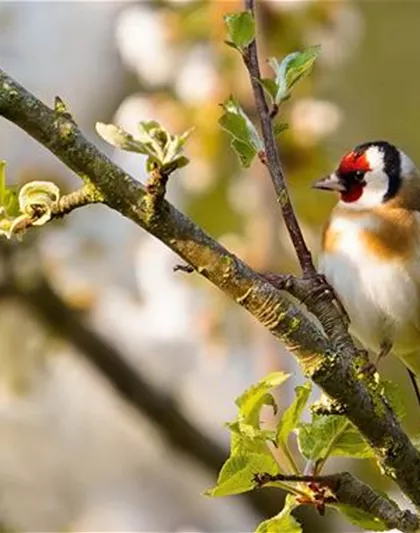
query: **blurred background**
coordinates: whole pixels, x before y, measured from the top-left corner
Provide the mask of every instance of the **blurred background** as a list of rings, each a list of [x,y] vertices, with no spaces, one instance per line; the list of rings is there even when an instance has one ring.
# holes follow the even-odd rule
[[[235,416],[234,397],[270,370],[294,371],[294,379],[281,389],[280,404],[286,406],[303,377],[280,345],[255,321],[198,276],[172,272],[179,259],[142,230],[103,206],[88,207],[25,236],[23,244],[0,243],[0,521],[4,531],[138,531],[199,532],[252,531],[259,521],[280,511],[284,494],[274,489],[226,499],[208,499],[201,493],[213,484],[227,452],[229,434],[222,424]],[[217,126],[221,102],[233,92],[253,116],[249,82],[237,53],[225,46],[224,13],[242,9],[241,2],[226,0],[141,1],[135,2],[0,2],[0,67],[50,105],[59,94],[86,135],[138,180],[145,181],[144,162],[138,155],[110,150],[94,133],[95,121],[116,122],[134,134],[138,120],[157,119],[175,133],[196,126],[187,150],[192,163],[171,178],[169,198],[205,229],[259,271],[295,271],[296,264],[268,177],[257,161],[248,171],[241,169],[225,134]],[[311,249],[317,252],[321,228],[334,199],[310,189],[310,182],[329,171],[344,151],[361,142],[383,138],[396,143],[420,163],[418,132],[420,83],[420,3],[405,1],[373,1],[259,0],[260,56],[280,56],[309,45],[321,43],[322,53],[313,74],[301,84],[282,112],[291,128],[280,137],[281,153],[296,208]],[[8,180],[20,184],[33,179],[54,179],[64,192],[78,186],[79,180],[41,146],[11,124],[0,121],[0,159],[6,159]],[[409,406],[406,424],[412,434],[419,431],[419,414],[404,368],[391,357],[382,364],[383,375],[399,381]],[[306,533],[358,531],[329,511],[323,519],[310,508],[299,513]],[[375,466],[366,461],[335,461],[329,469],[351,469],[377,487],[388,490]]]

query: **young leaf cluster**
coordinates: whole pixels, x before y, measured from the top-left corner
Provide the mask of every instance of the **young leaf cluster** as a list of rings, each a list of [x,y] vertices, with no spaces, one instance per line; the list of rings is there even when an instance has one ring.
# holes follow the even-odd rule
[[[319,54],[320,46],[314,46],[302,51],[294,52],[288,55],[280,62],[273,57],[268,60],[270,65],[273,70],[275,75],[274,79],[266,80],[262,80],[263,85],[275,105],[279,105],[290,97],[292,88],[302,79],[309,74]]]
[[[224,19],[225,21],[228,37],[226,44],[234,48],[243,53],[245,49],[255,38],[255,21],[253,15],[250,11],[246,11],[242,12],[238,12],[227,14]]]
[[[39,226],[43,225],[51,219],[52,213],[52,206],[60,197],[60,191],[55,183],[47,181],[33,181],[28,183],[21,187],[19,191],[14,187],[7,186],[5,172],[6,161],[0,161],[0,234],[10,239],[13,235],[20,236],[29,225],[34,226]]]
[[[263,78],[256,80],[264,89],[268,95],[273,105],[273,117],[277,112],[280,104],[290,98],[293,87],[311,71],[319,52],[319,46],[314,46],[302,51],[293,52],[280,61],[273,57],[268,60],[274,72],[273,78]],[[224,112],[219,121],[220,126],[229,133],[232,138],[232,146],[243,167],[248,168],[257,154],[264,162],[264,146],[255,126],[235,98],[231,96],[222,106]],[[225,21],[228,39],[227,44],[240,52],[246,63],[248,60],[248,47],[253,41],[255,37],[255,21],[252,13],[248,11],[232,13],[225,16]],[[286,123],[273,124],[274,133],[278,135],[288,127]]]
[[[121,128],[113,124],[106,124],[98,122],[96,125],[96,131],[103,139],[113,146],[123,150],[139,153],[147,156],[146,167],[148,172],[158,169],[162,173],[168,176],[172,172],[185,166],[189,163],[188,158],[183,155],[184,146],[193,130],[191,129],[185,132],[181,135],[172,135],[161,125],[155,121],[143,121],[138,124],[138,134],[137,138],[126,132]]]
[[[356,428],[342,415],[313,413],[309,422],[302,420],[311,394],[311,382],[295,387],[295,396],[291,404],[279,415],[277,404],[278,390],[291,376],[282,372],[276,372],[270,374],[248,389],[236,400],[238,411],[237,417],[226,425],[231,432],[231,444],[230,455],[220,471],[216,486],[205,493],[210,496],[224,496],[242,493],[257,488],[256,476],[263,473],[273,477],[279,474],[303,476],[306,465],[310,464],[314,476],[321,474],[326,462],[330,457],[341,456],[358,459],[374,459],[374,453]],[[256,532],[283,533],[287,531],[294,533],[302,531],[300,525],[292,515],[293,509],[303,504],[319,505],[310,483],[292,483],[287,481],[270,481],[266,485],[284,489],[289,493],[285,506],[278,515],[260,524]],[[330,500],[327,504],[337,509],[353,523],[362,527],[369,523],[375,531],[384,531],[386,527],[379,519],[365,512]],[[270,428],[262,427],[261,421],[264,416],[262,409],[269,407],[278,418]],[[387,398],[390,403],[394,404],[396,395],[395,386],[390,387],[386,381],[382,387],[384,395],[391,389],[391,397]],[[297,447],[291,447],[291,438],[296,440]],[[401,412],[400,406],[396,404],[397,412]]]

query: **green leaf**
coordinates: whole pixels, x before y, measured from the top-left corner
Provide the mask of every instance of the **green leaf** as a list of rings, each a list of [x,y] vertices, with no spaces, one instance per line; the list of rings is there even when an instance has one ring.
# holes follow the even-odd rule
[[[236,139],[233,139],[231,144],[241,163],[244,168],[249,168],[257,152],[251,146]]]
[[[117,148],[128,151],[135,152],[147,155],[149,153],[142,144],[142,143],[137,140],[130,134],[126,132],[121,128],[113,124],[105,124],[98,121],[95,126],[97,133],[108,143]]]
[[[390,529],[384,523],[384,522],[375,516],[360,509],[352,507],[348,505],[339,504],[333,506],[338,510],[348,519],[350,523],[357,526],[363,530],[370,531],[387,531]]]
[[[181,135],[171,135],[165,128],[155,121],[141,121],[138,125],[139,138],[137,139],[120,128],[112,124],[96,123],[96,129],[98,134],[108,142],[114,146],[124,150],[140,153],[148,156],[146,163],[146,168],[149,172],[157,167],[163,171],[168,175],[176,170],[186,166],[189,162],[188,158],[182,155],[183,148],[194,128],[189,129]]]
[[[320,52],[320,46],[313,46],[301,52],[298,52],[288,64],[288,67],[286,71],[287,85],[289,89],[305,76],[309,74]]]
[[[237,420],[227,424],[231,432],[231,455],[240,455],[248,453],[253,453],[264,454],[270,456],[272,455],[267,445],[267,442],[273,442],[275,438],[275,433],[272,431],[258,429],[248,424]]]
[[[256,473],[267,472],[273,475],[280,473],[277,464],[271,455],[252,453],[248,453],[241,455],[234,455],[228,458],[221,470],[215,487],[206,491],[205,494],[209,496],[224,496],[242,493],[250,490],[255,487],[254,476]]]
[[[289,128],[289,125],[286,123],[275,123],[273,126],[274,135],[277,136]]]
[[[4,209],[3,213],[9,216],[17,216],[20,212],[17,196],[17,191],[15,186],[9,187],[6,184],[6,175],[5,171],[6,165],[6,161],[2,160],[0,162],[0,208]]]
[[[307,459],[316,461],[325,459],[330,456],[347,456],[355,458],[370,458],[374,457],[374,453],[358,431],[344,416],[334,415],[313,415],[311,423],[303,423],[299,424],[298,433],[298,442],[300,451]]]
[[[259,135],[254,125],[241,107],[237,100],[231,97],[223,104],[224,113],[219,120],[219,125],[233,137],[232,146],[240,159],[243,166],[248,167],[257,153],[263,151],[264,147]]]
[[[178,156],[180,157],[177,157],[171,161],[162,165],[162,171],[166,173],[167,174],[169,174],[175,171],[188,165],[189,164],[189,160],[187,157],[183,156]]]
[[[311,382],[307,382],[303,386],[299,386],[295,388],[296,397],[290,406],[285,411],[282,415],[278,423],[276,437],[277,443],[281,443],[286,444],[290,433],[295,429],[299,422],[310,395],[312,389]]]
[[[236,455],[250,452],[255,453],[272,455],[267,445],[267,442],[275,443],[275,432],[271,430],[266,430],[260,429],[239,420],[236,420],[225,425],[231,430],[231,455]]]
[[[297,505],[294,498],[290,495],[288,495],[283,510],[278,514],[272,518],[261,522],[254,533],[301,533],[302,531],[301,525],[297,521],[292,515],[291,513]]]
[[[250,44],[254,40],[255,34],[255,21],[252,13],[248,11],[226,14],[224,19],[227,29],[229,44],[238,49],[242,49]]]
[[[259,429],[259,415],[262,405],[266,404],[273,405],[273,398],[269,393],[273,388],[282,384],[290,377],[290,375],[282,372],[273,372],[246,390],[241,396],[236,399],[236,404],[239,409],[239,414],[243,421],[258,429]]]
[[[269,63],[275,73],[275,82],[277,87],[277,91],[274,100],[276,104],[279,104],[290,96],[290,92],[293,86],[310,72],[316,59],[319,56],[320,46],[313,46],[301,52],[295,52],[287,56],[279,63],[276,58],[270,58]]]
[[[274,102],[276,97],[277,91],[277,86],[276,81],[270,78],[260,78],[262,79],[257,79],[258,83],[260,83],[266,92],[273,102]]]
[[[388,401],[390,405],[398,419],[402,419],[407,415],[406,407],[403,401],[403,396],[400,386],[394,382],[387,380],[381,380],[381,384],[383,388],[381,393]]]
[[[5,176],[6,161],[1,159],[0,164],[0,206],[6,207],[5,206],[5,194],[7,190],[6,183],[6,174]]]
[[[263,405],[271,405],[276,413],[277,407],[274,397],[270,394],[272,388],[283,383],[288,379],[289,375],[281,372],[276,372],[267,376],[245,391],[241,396],[236,399],[236,403],[239,409],[238,417],[227,425],[231,431],[231,455],[246,453],[248,452],[271,455],[266,442],[275,442],[275,432],[271,430],[264,430],[260,429],[260,412]]]

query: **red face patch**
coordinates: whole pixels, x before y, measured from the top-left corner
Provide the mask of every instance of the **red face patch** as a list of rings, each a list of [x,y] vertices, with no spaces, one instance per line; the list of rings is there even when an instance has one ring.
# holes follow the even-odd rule
[[[338,173],[347,186],[347,190],[340,194],[342,200],[348,203],[357,201],[362,196],[365,183],[362,181],[355,179],[356,173],[364,173],[369,171],[370,167],[365,152],[352,151],[344,156],[341,161],[338,169]]]
[[[345,155],[342,159],[339,166],[339,172],[345,175],[352,172],[359,171],[367,172],[367,171],[371,170],[366,156],[366,152],[359,153],[352,151]]]
[[[354,184],[348,191],[340,193],[340,197],[343,202],[349,203],[357,201],[362,195],[363,191],[363,185],[359,184]]]

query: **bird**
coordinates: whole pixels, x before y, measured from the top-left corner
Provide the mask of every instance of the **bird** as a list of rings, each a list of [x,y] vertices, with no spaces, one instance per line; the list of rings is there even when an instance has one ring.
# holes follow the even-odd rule
[[[362,345],[377,356],[375,369],[381,359],[391,352],[402,360],[407,368],[420,405],[420,392],[416,377],[420,379],[420,174],[412,160],[400,149],[389,142],[381,140],[362,143],[342,157],[335,171],[312,184],[314,188],[338,193],[338,200],[330,215],[322,235],[322,243],[318,269],[341,301],[350,319],[350,332]]]

